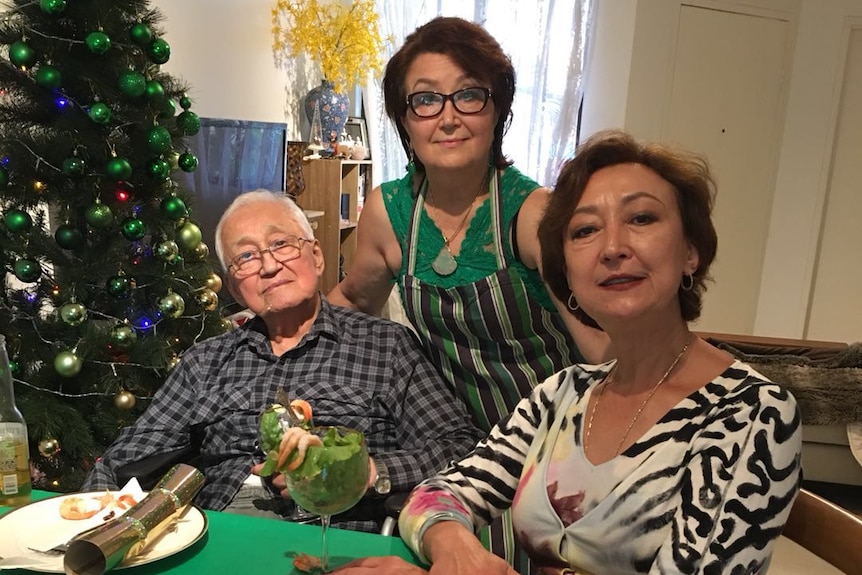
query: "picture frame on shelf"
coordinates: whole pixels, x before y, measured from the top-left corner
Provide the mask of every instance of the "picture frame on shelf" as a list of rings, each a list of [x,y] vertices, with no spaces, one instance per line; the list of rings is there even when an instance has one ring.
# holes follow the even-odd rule
[[[361,143],[361,147],[366,151],[363,155],[360,150],[355,149],[358,145],[354,147],[354,152],[351,157],[358,160],[366,160],[371,159],[371,148],[369,143],[366,120],[360,117],[348,117],[344,128],[346,135],[356,143]]]

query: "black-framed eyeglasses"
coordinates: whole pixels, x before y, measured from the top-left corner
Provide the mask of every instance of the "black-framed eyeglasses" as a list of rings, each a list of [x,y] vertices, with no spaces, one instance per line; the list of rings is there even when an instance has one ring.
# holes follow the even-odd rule
[[[304,242],[311,242],[315,240],[293,236],[287,236],[273,241],[268,248],[262,250],[252,249],[240,253],[230,260],[229,268],[238,280],[259,273],[263,266],[263,254],[268,253],[278,262],[284,264],[299,257]]]
[[[446,100],[451,101],[455,109],[462,114],[476,114],[483,111],[492,95],[491,89],[481,87],[468,87],[449,94],[443,94],[431,91],[416,92],[408,95],[406,102],[415,115],[422,118],[433,118],[443,112]]]

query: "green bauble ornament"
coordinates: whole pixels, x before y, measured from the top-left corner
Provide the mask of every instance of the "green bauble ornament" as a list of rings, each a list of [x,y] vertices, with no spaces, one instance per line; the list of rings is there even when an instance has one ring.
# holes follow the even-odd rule
[[[159,117],[165,119],[172,118],[176,112],[176,108],[174,102],[170,99],[166,99],[162,108],[159,113]]]
[[[219,299],[217,294],[211,289],[206,288],[197,293],[197,303],[206,311],[213,311],[217,308]]]
[[[67,250],[74,250],[84,245],[84,236],[78,228],[69,224],[62,224],[57,229],[54,236],[55,240],[60,247]]]
[[[179,254],[179,247],[175,241],[167,240],[159,243],[156,247],[156,254],[165,261],[172,264],[176,261]]]
[[[151,80],[146,83],[146,97],[150,100],[154,102],[161,102],[166,96],[164,88],[161,83],[156,80]]]
[[[185,312],[185,302],[179,294],[174,293],[170,293],[159,300],[158,305],[159,309],[167,316],[173,318],[179,318]]]
[[[185,110],[187,110],[192,107],[193,104],[191,99],[188,96],[184,95],[179,99],[180,106]]]
[[[57,373],[62,376],[71,378],[79,374],[83,366],[83,362],[73,351],[63,351],[56,355],[54,362],[54,368]]]
[[[21,372],[21,363],[15,359],[10,359],[9,364],[10,370],[13,376],[18,376]]]
[[[141,74],[134,70],[125,70],[119,75],[117,83],[118,87],[123,94],[134,98],[142,96],[146,92],[147,84],[146,78]]]
[[[202,236],[200,228],[195,224],[191,222],[187,222],[177,230],[176,236],[178,244],[190,252],[193,252],[201,242]]]
[[[66,6],[66,0],[40,0],[40,6],[41,10],[47,14],[52,15],[59,15],[65,10]]]
[[[164,39],[158,38],[148,44],[146,50],[147,54],[151,61],[157,64],[165,64],[170,58],[170,45]]]
[[[110,333],[111,344],[120,350],[124,351],[128,350],[133,346],[137,339],[137,334],[131,326],[124,324],[120,324],[114,327],[113,327]]]
[[[191,172],[195,171],[198,165],[198,159],[193,153],[189,152],[185,152],[179,156],[178,160],[178,164],[181,169],[185,172]]]
[[[28,232],[32,226],[32,218],[27,212],[19,209],[9,209],[4,216],[4,222],[7,228],[10,231],[17,234],[22,234]]]
[[[17,41],[10,45],[8,54],[11,62],[17,66],[28,68],[34,65],[37,60],[36,53],[30,45],[23,41]]]
[[[4,188],[8,185],[9,181],[9,173],[4,167],[0,166],[0,188]]]
[[[88,315],[86,307],[79,303],[73,302],[62,305],[59,312],[61,319],[67,324],[74,327],[82,324],[87,319]]]
[[[176,124],[185,136],[190,136],[197,134],[200,129],[200,119],[196,113],[187,110],[177,116]]]
[[[194,249],[192,252],[194,256],[198,261],[202,261],[208,257],[210,250],[206,243],[200,242]]]
[[[124,158],[118,157],[112,157],[107,163],[105,169],[107,175],[116,180],[128,180],[132,174],[132,168],[128,161]]]
[[[123,299],[129,297],[131,290],[131,281],[127,277],[120,275],[116,276],[113,276],[106,281],[106,290],[108,294],[117,299]]]
[[[88,207],[85,212],[85,219],[90,226],[94,228],[101,229],[111,226],[114,220],[114,216],[109,206],[101,203],[97,203]]]
[[[180,220],[188,215],[188,211],[186,206],[182,199],[177,196],[173,195],[163,199],[160,205],[160,210],[164,216],[174,221],[178,221]]]
[[[74,177],[84,176],[86,169],[86,162],[81,158],[76,156],[72,156],[67,158],[63,161],[62,168],[63,173],[69,176]]]
[[[94,54],[99,55],[105,54],[111,48],[111,40],[108,35],[101,31],[95,31],[87,35],[85,39],[85,43],[90,51]]]
[[[171,134],[167,129],[161,126],[155,126],[147,132],[147,143],[151,151],[161,154],[170,150],[171,146]]]
[[[49,90],[54,90],[58,88],[62,85],[62,75],[58,69],[50,65],[42,64],[39,67],[36,73],[36,81],[39,86]]]
[[[136,23],[129,29],[129,35],[132,42],[140,46],[144,46],[150,43],[153,35],[151,30],[145,23]]]
[[[146,168],[149,176],[158,180],[162,180],[166,178],[170,175],[170,165],[163,157],[157,157],[148,161]]]
[[[122,222],[121,231],[122,235],[127,239],[131,241],[135,241],[139,240],[145,236],[147,232],[146,224],[141,220],[137,218],[127,218]]]
[[[19,259],[14,264],[14,275],[21,281],[27,283],[35,282],[37,280],[41,277],[42,270],[38,262],[28,259]]]
[[[90,106],[88,114],[92,121],[101,124],[105,124],[111,121],[112,116],[112,112],[109,106],[101,102],[96,102]]]

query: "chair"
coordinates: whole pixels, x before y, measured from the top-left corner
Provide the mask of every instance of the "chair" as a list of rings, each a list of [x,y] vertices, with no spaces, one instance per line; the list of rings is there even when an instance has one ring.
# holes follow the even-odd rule
[[[801,489],[793,505],[790,516],[783,530],[783,535],[847,574],[852,575],[862,575],[862,519],[805,489]]]

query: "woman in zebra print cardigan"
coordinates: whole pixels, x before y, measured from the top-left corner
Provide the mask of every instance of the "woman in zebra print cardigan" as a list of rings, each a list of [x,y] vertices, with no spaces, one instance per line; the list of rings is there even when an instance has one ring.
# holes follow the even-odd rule
[[[714,184],[705,160],[659,144],[640,144],[621,130],[593,135],[563,169],[539,230],[545,280],[582,323],[601,326],[610,336],[618,359],[602,365],[574,365],[543,382],[466,457],[415,489],[400,518],[401,537],[431,566],[430,572],[451,575],[482,573],[513,574],[513,569],[483,549],[474,532],[511,506],[516,534],[541,574],[706,573],[766,573],[775,538],[779,537],[799,487],[801,431],[796,401],[786,390],[692,334],[687,325],[699,316],[704,284],[718,244],[711,218]],[[365,560],[383,573],[425,572],[392,559]]]

